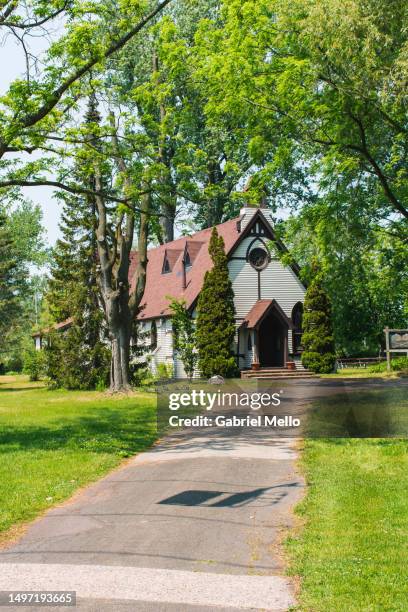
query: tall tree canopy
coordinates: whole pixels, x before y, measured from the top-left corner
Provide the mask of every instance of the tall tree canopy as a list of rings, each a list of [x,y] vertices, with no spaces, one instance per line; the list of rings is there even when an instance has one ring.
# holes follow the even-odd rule
[[[304,197],[302,177],[306,172],[309,187],[326,191],[335,189],[338,176],[346,177],[350,185],[362,182],[370,186],[370,196],[376,204],[376,215],[390,225],[399,224],[405,232],[408,215],[407,170],[407,89],[408,9],[405,0],[391,0],[384,11],[384,4],[378,0],[293,0],[225,0],[223,4],[223,27],[208,20],[200,28],[203,78],[207,76],[211,97],[206,111],[215,117],[224,114],[232,115],[237,125],[249,130],[254,158],[262,159],[266,152],[274,151],[273,161],[261,171],[261,176],[276,186],[285,186],[284,198],[287,202],[289,194]]]
[[[283,234],[309,281],[311,261],[317,257],[321,265],[326,288],[332,299],[337,350],[346,354],[380,349],[384,324],[405,326],[407,318],[408,217],[407,144],[408,10],[405,1],[395,0],[385,5],[377,0],[293,0],[223,0],[220,23],[210,19],[201,22],[196,39],[202,78],[207,87],[208,101],[205,110],[210,120],[216,122],[227,116],[233,129],[246,132],[250,155],[256,172],[247,195],[257,197],[266,187],[270,204],[293,214]]]
[[[13,80],[6,95],[0,99],[0,189],[4,195],[14,186],[51,185],[71,193],[93,198],[97,216],[95,232],[95,243],[100,265],[98,277],[100,295],[111,337],[114,361],[112,369],[112,385],[115,390],[126,389],[128,384],[130,328],[143,292],[146,263],[147,225],[149,190],[147,176],[142,196],[140,192],[143,172],[137,166],[132,146],[125,151],[119,140],[114,108],[104,108],[107,121],[81,122],[82,100],[97,89],[107,98],[104,77],[107,73],[107,60],[117,53],[158,16],[172,0],[150,1],[135,1],[131,3],[70,1],[46,8],[42,0],[35,2],[28,14],[18,12],[18,2],[7,2],[0,15],[0,28],[19,29],[17,22],[31,30],[51,24],[54,18],[61,17],[61,21],[51,37],[51,43],[41,57],[41,64],[32,63],[32,56],[24,40],[20,41],[27,58],[25,77]],[[133,292],[129,285],[130,254],[136,226],[139,230],[139,255],[135,270]],[[86,182],[76,180],[73,169],[80,156],[87,176]],[[37,151],[34,161],[27,162],[21,153]],[[117,211],[116,204],[122,204],[123,208]],[[110,182],[104,182],[108,173]]]
[[[151,205],[162,215],[152,229],[161,243],[173,240],[176,220],[180,230],[185,219],[193,219],[202,227],[208,227],[234,215],[239,207],[231,197],[250,170],[247,142],[240,132],[231,129],[227,119],[212,123],[204,110],[209,97],[200,75],[196,34],[202,19],[211,17],[216,23],[220,23],[219,3],[212,0],[191,3],[187,0],[180,0],[171,6],[166,16],[162,17],[143,40],[137,39],[122,53],[120,63],[114,62],[110,76],[114,99],[126,107],[130,116],[139,118],[138,140],[145,148],[144,163],[149,165],[151,173],[157,177],[156,191]]]

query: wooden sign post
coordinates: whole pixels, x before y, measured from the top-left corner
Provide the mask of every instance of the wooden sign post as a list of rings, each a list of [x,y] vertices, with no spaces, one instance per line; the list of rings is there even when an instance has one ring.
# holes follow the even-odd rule
[[[387,371],[391,371],[391,353],[406,353],[408,357],[408,329],[391,329],[387,327],[384,330],[386,342]]]

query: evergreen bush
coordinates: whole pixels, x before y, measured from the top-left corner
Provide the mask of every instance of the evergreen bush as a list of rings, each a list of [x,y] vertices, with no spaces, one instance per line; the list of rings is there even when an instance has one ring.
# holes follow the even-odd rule
[[[316,269],[314,277],[306,292],[304,307],[302,344],[304,348],[302,355],[302,363],[304,367],[316,373],[329,373],[333,371],[335,363],[334,339],[333,334],[331,301],[324,288],[322,273]]]
[[[214,226],[209,245],[209,251],[213,264],[213,268],[206,272],[202,289],[199,296],[197,308],[196,339],[198,354],[198,367],[202,376],[208,378],[214,375],[220,375],[224,377],[234,377],[237,373],[236,360],[232,350],[235,334],[235,318],[234,295],[229,273],[223,238],[219,236],[216,228]]]

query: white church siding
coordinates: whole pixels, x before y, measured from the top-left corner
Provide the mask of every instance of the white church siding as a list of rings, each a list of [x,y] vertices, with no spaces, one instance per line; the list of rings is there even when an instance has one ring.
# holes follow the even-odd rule
[[[253,359],[253,342],[254,342],[252,330],[245,329],[240,331],[240,349],[239,353],[241,355],[239,363],[239,369],[250,369]],[[251,349],[248,348],[248,339],[249,335],[251,338]],[[240,322],[236,323],[239,327]]]
[[[251,264],[245,261],[233,259],[229,263],[230,275],[235,295],[236,317],[243,319],[254,305],[258,299],[275,299],[279,304],[287,316],[290,317],[294,306],[298,301],[304,301],[305,289],[293,271],[289,268],[284,267],[279,260],[272,260],[267,267],[267,268],[260,272],[260,295],[258,295],[258,272],[252,268]]]
[[[151,365],[153,373],[157,374],[157,366],[160,362],[173,367],[173,338],[172,333],[171,320],[164,318],[156,319],[157,331],[157,348],[153,352]]]
[[[251,236],[247,236],[238,246],[231,255],[229,263],[229,270],[235,296],[236,315],[238,322],[244,318],[259,299],[275,299],[287,316],[291,319],[293,307],[299,302],[303,302],[306,290],[292,269],[283,265],[277,257],[273,257],[266,268],[260,272],[256,271],[246,259],[247,250],[263,246],[262,241]],[[252,357],[246,349],[245,367],[251,367]],[[288,339],[289,354],[292,350],[292,334],[289,330]],[[258,275],[260,280],[258,289]]]
[[[157,334],[157,348],[150,352],[148,351],[138,359],[141,361],[149,360],[149,366],[153,374],[157,375],[157,367],[159,363],[167,364],[173,366],[173,341],[171,323],[171,319],[161,318],[141,322],[139,327],[141,334],[146,336],[139,343],[147,347],[151,344],[151,332],[153,320],[156,324]]]

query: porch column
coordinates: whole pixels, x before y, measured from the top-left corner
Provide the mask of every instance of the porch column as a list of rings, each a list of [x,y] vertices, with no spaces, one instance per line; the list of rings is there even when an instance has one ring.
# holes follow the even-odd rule
[[[284,337],[284,365],[285,369],[287,367],[286,365],[289,359],[288,346],[288,335],[289,331],[288,329]]]
[[[259,354],[259,343],[258,330],[254,328],[253,331],[253,352],[252,369],[257,371],[260,367]]]

